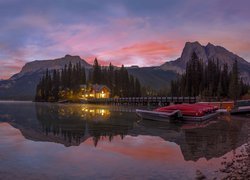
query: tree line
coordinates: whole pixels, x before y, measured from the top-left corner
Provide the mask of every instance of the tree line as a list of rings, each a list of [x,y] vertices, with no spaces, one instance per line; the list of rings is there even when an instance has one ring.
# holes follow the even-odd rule
[[[92,71],[90,71],[89,79],[88,81],[93,84],[104,84],[108,87],[110,88],[112,97],[113,96],[126,97],[137,97],[141,96],[141,85],[138,79],[131,75],[129,75],[127,70],[123,65],[119,68],[114,67],[111,63],[110,63],[108,67],[104,67],[102,68],[99,64],[97,59],[95,59],[94,62]]]
[[[111,64],[107,67],[101,67],[99,64],[97,59],[94,60],[93,68],[89,70],[88,76],[86,76],[86,72],[84,66],[79,62],[73,65],[70,61],[68,65],[65,65],[63,69],[59,70],[47,70],[40,80],[36,88],[36,92],[35,101],[57,101],[66,97],[77,97],[81,91],[80,85],[85,85],[90,86],[93,84],[97,84],[106,85],[111,91],[111,96],[126,97],[130,97],[141,96],[141,86],[139,80],[131,75],[129,75],[126,69],[123,65],[119,68],[115,67]]]
[[[227,63],[221,66],[218,59],[216,60],[209,60],[207,64],[204,64],[202,60],[198,58],[194,51],[191,58],[188,62],[186,66],[186,72],[177,79],[178,80],[171,81],[171,92],[170,92],[172,96],[190,96],[213,97],[217,97],[218,99],[223,98],[230,98],[235,100],[248,92],[249,86],[243,82],[242,78],[240,78],[239,73],[237,59],[233,64],[231,71],[230,72]]]

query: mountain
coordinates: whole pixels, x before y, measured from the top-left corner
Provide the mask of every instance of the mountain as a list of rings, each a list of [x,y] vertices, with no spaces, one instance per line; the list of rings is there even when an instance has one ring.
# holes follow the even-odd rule
[[[182,52],[181,57],[173,61],[170,61],[165,63],[159,67],[160,69],[170,71],[168,70],[173,71],[181,74],[185,72],[186,64],[191,58],[193,52],[195,52],[200,59],[202,59],[205,64],[210,60],[219,60],[219,64],[223,65],[224,63],[228,64],[228,67],[231,68],[236,58],[239,68],[239,70],[244,81],[250,83],[250,63],[245,60],[237,55],[220,46],[216,46],[210,43],[209,42],[206,46],[202,46],[199,42],[187,42]]]
[[[30,62],[24,65],[21,71],[13,76],[9,79],[0,81],[0,99],[5,100],[33,100],[35,95],[36,86],[47,68],[48,70],[56,69],[61,69],[70,62],[74,64],[81,62],[82,66],[84,66],[86,70],[86,75],[88,75],[88,71],[93,67],[89,64],[78,56],[65,55],[67,56],[60,58],[52,60],[38,60]],[[153,89],[157,90],[161,89],[165,89],[170,84],[171,80],[177,78],[177,73],[171,71],[167,71],[154,67],[146,67],[140,68],[136,66],[131,67],[127,67],[129,74],[133,75],[134,77],[138,78],[142,85],[143,86],[151,87]]]
[[[51,70],[54,69],[61,69],[66,65],[64,64],[69,64],[70,61],[73,65],[79,62],[86,68],[86,70],[90,69],[92,66],[78,56],[65,55],[67,56],[60,58],[52,60],[36,60],[28,63],[24,65],[24,66],[20,72],[14,75],[9,79],[0,81],[0,99],[5,100],[33,100],[35,95],[36,86],[46,70],[47,69]]]
[[[169,87],[171,80],[176,79],[177,75],[178,74],[172,71],[167,71],[160,69],[157,67],[142,67],[140,68],[127,68],[129,74],[130,74],[139,79],[140,82],[143,86],[150,87],[153,89],[157,90],[161,89],[165,89],[168,87]]]
[[[192,53],[196,52],[197,56],[201,59],[206,63],[210,60],[218,60],[222,66],[225,62],[231,68],[236,58],[241,75],[245,82],[250,83],[250,63],[245,60],[237,55],[220,46],[216,46],[210,43],[203,47],[199,42],[187,42],[184,48],[180,58],[173,61],[167,62],[160,66],[154,67],[139,67],[137,66],[127,67],[128,73],[138,78],[142,85],[156,90],[165,89],[169,86],[170,82],[178,76],[178,73],[181,74],[185,71],[186,64],[191,58]],[[14,75],[8,80],[0,80],[0,99],[5,100],[33,100],[35,95],[35,91],[37,83],[44,73],[45,69],[62,69],[64,65],[70,63],[75,64],[79,62],[85,67],[87,75],[92,66],[78,56],[65,55],[67,56],[60,58],[52,60],[38,60],[30,62],[25,65],[20,72]]]
[[[72,64],[73,65],[79,62],[81,63],[81,65],[88,69],[92,67],[92,66],[78,56],[65,55],[67,56],[60,58],[52,60],[36,60],[25,64],[19,73],[12,76],[11,79],[17,79],[25,75],[40,72],[44,73],[42,72],[46,71],[46,69],[50,70],[55,69],[62,69],[66,64],[68,65],[70,61]]]

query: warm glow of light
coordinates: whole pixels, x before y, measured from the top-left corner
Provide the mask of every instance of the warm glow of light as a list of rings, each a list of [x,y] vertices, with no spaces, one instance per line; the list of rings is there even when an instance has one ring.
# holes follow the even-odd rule
[[[110,111],[107,109],[92,109],[94,108],[90,109],[89,107],[83,106],[79,109],[80,116],[83,117],[90,117],[91,119],[100,120],[106,120],[110,115]]]
[[[99,110],[101,111],[101,115],[103,116],[105,112],[105,110],[103,109]]]

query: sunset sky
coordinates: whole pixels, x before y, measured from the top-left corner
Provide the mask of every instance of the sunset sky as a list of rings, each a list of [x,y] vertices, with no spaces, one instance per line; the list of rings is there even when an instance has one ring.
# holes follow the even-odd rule
[[[111,62],[116,65],[132,65],[136,64],[142,66],[159,65],[167,61],[175,59],[180,56],[183,47],[186,41],[198,41],[205,46],[209,42],[214,44],[223,46],[249,61],[250,61],[250,0],[209,0],[205,1],[199,0],[101,0],[0,0],[0,79],[5,79],[18,72],[25,63],[33,60],[52,59],[65,56],[65,54],[78,55],[92,63],[95,56],[104,64]]]

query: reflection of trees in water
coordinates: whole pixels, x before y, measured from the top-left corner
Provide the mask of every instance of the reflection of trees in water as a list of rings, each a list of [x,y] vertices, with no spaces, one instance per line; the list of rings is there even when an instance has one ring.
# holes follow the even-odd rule
[[[205,128],[198,128],[191,130],[185,130],[185,143],[181,143],[180,147],[181,147],[183,153],[186,160],[197,160],[201,157],[205,157],[206,159],[210,159],[214,157],[219,157],[232,150],[235,149],[246,142],[246,137],[247,131],[242,129],[245,122],[243,121],[225,121],[221,120],[220,122],[212,124]]]
[[[53,105],[44,105],[40,104],[36,106],[37,118],[40,121],[42,128],[46,135],[52,134],[54,136],[59,136],[63,137],[65,141],[78,145],[89,137],[93,137],[94,144],[96,145],[102,136],[109,137],[110,142],[114,136],[120,135],[122,139],[126,135],[130,129],[133,129],[133,121],[126,118],[130,118],[131,114],[125,115],[118,112],[112,112],[112,117],[110,111],[106,108],[93,108],[85,106],[81,106]]]
[[[137,124],[139,125],[130,132],[130,134],[139,135],[145,135],[158,136],[167,141],[175,143],[179,145],[185,160],[197,161],[198,159],[203,157],[209,160],[210,159],[215,157],[219,157],[232,150],[235,149],[243,144],[247,141],[247,130],[245,124],[246,120],[238,120],[236,119],[228,121],[221,117],[221,119],[217,121],[204,123],[176,124],[171,123],[169,124],[160,122],[150,121],[143,121]]]
[[[203,126],[200,128],[194,125],[197,128],[191,129],[182,129],[183,124],[171,124],[144,120],[137,123],[138,119],[134,117],[134,113],[118,112],[110,112],[108,108],[97,107],[93,108],[85,106],[48,105],[50,106],[41,105],[36,106],[37,114],[37,118],[41,123],[43,131],[48,135],[63,137],[64,141],[68,143],[68,145],[77,145],[89,138],[92,137],[94,145],[97,145],[98,141],[104,137],[107,137],[111,142],[114,136],[119,136],[123,139],[125,135],[135,135],[133,136],[144,135],[157,136],[162,138],[167,141],[174,142],[179,145],[184,156],[185,160],[191,160],[195,161],[202,157],[209,159],[215,157],[219,157],[232,150],[235,149],[247,141],[245,138],[247,131],[242,129],[245,121],[220,120],[219,122],[210,124],[207,126]]]
[[[25,138],[35,141],[45,141],[61,143],[67,146],[77,145],[89,138],[93,138],[93,143],[97,144],[99,140],[103,138],[112,140],[114,136],[121,136],[122,139],[125,135],[137,136],[142,135],[160,137],[166,141],[173,142],[179,145],[185,160],[191,160],[196,161],[202,157],[209,159],[215,157],[219,157],[247,142],[247,137],[246,118],[240,119],[232,117],[235,120],[230,119],[230,116],[223,117],[219,122],[208,125],[199,127],[190,125],[167,123],[144,120],[140,121],[129,107],[117,107],[113,108],[108,106],[71,105],[36,103],[35,107],[33,103],[25,104],[11,104],[1,105],[0,112],[2,119],[21,131]]]

